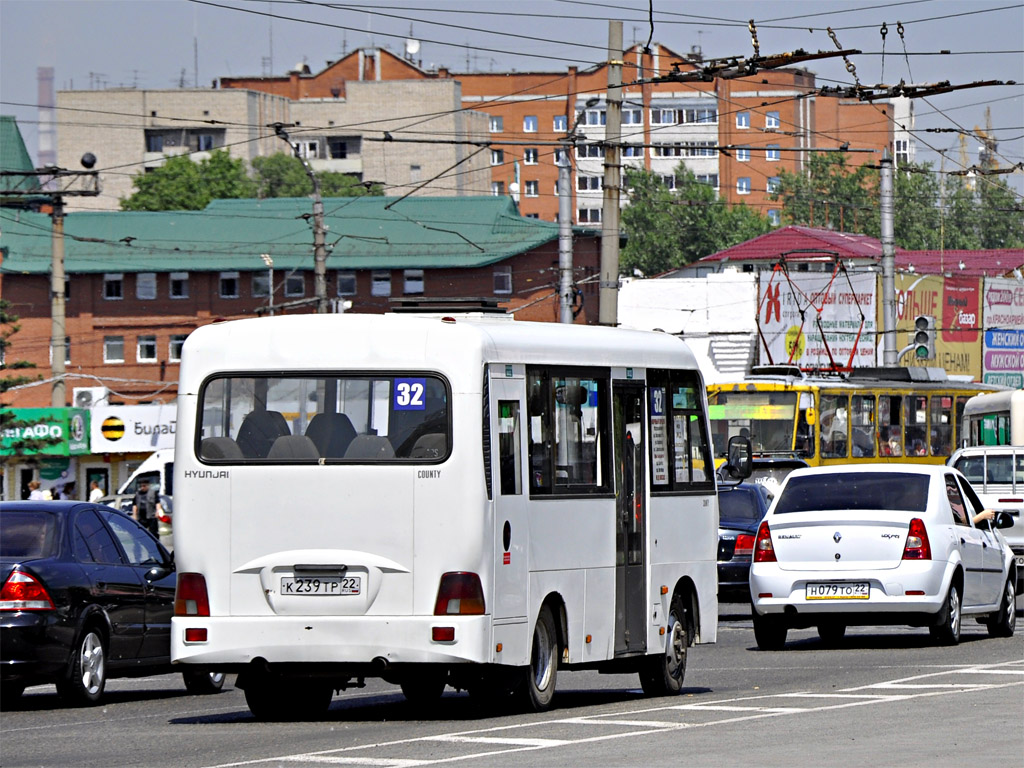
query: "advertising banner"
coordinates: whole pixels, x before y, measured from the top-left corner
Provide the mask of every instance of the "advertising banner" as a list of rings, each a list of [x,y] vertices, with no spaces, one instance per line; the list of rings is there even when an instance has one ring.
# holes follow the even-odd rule
[[[1024,389],[1024,283],[1010,278],[986,278],[984,282],[983,314],[985,331],[983,342],[983,382]]]
[[[915,319],[920,316],[934,317],[936,330],[935,359],[916,359],[910,352],[902,357],[901,365],[923,367],[941,367],[950,375],[970,376],[971,380],[980,381],[982,374],[982,319],[980,278],[949,276],[923,276],[910,273],[898,273],[895,277],[897,320],[897,349],[901,349],[913,340]]]
[[[762,339],[760,359],[762,364],[793,364],[805,369],[831,367],[833,361],[839,368],[872,366],[876,365],[875,341],[877,328],[876,291],[876,275],[871,273],[834,276],[830,273],[788,275],[789,279],[781,272],[760,272],[759,289],[759,323]]]
[[[112,453],[151,452],[158,449],[174,447],[176,424],[176,403],[167,404],[124,406],[101,406],[93,408],[90,441],[92,452],[97,454]]]
[[[0,436],[0,455],[13,456],[27,455],[68,456],[89,454],[88,430],[89,426],[89,412],[83,409],[65,408],[14,408],[8,410],[14,415],[14,425],[6,428]],[[41,441],[49,443],[43,445]]]

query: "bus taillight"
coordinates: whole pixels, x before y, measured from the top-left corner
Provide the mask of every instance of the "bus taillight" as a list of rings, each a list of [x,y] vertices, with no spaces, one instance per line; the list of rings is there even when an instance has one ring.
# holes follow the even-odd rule
[[[434,615],[479,615],[485,613],[485,607],[482,587],[479,576],[475,573],[467,572],[449,572],[442,575],[435,604]]]
[[[201,573],[182,572],[178,574],[174,606],[174,616],[210,616],[209,601],[205,578]]]

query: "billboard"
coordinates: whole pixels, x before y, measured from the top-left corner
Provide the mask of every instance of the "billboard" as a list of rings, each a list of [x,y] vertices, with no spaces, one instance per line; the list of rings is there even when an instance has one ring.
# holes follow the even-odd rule
[[[0,455],[17,456],[32,454],[67,457],[89,453],[88,429],[90,412],[81,408],[45,408],[14,408],[8,409],[13,416],[12,424],[0,434]],[[25,445],[41,446],[41,450],[26,450]]]
[[[92,409],[90,440],[92,452],[97,454],[114,453],[151,452],[158,449],[174,447],[176,424],[176,403],[166,404],[123,406],[99,406]]]
[[[970,376],[971,380],[981,381],[982,372],[982,315],[980,279],[973,277],[949,276],[924,276],[911,273],[897,273],[895,277],[897,349],[901,349],[912,341],[915,318],[922,315],[934,317],[937,332],[935,360],[919,360],[907,353],[900,361],[900,365],[922,367],[941,367],[950,375]]]
[[[983,307],[985,331],[983,341],[983,382],[1024,389],[1024,282],[1009,278],[985,278]]]

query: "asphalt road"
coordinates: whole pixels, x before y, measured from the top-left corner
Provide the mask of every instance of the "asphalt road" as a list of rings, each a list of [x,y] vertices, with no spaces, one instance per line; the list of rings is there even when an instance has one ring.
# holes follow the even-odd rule
[[[339,694],[322,722],[257,723],[248,712],[242,693],[230,684],[216,696],[191,696],[176,675],[109,682],[106,703],[94,709],[63,708],[52,686],[31,687],[17,704],[0,704],[0,764],[8,768],[27,766],[163,767],[334,765],[406,766],[444,764],[467,766],[642,766],[683,764],[697,766],[898,766],[1019,765],[1024,761],[1024,621],[1012,639],[990,639],[981,625],[965,621],[963,641],[956,647],[935,647],[926,630],[882,627],[851,628],[841,649],[824,649],[813,630],[794,631],[784,652],[758,652],[749,616],[740,605],[726,605],[720,622],[719,643],[692,650],[682,696],[650,699],[642,696],[635,676],[602,676],[588,672],[562,673],[553,711],[537,715],[488,715],[452,689],[427,713],[414,711],[396,687],[369,680],[366,688]]]

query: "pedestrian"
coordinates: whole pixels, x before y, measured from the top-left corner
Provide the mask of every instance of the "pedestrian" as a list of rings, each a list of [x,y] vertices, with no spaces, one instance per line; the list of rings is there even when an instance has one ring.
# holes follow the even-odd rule
[[[30,500],[45,500],[45,496],[41,488],[41,483],[37,480],[31,480],[28,484],[28,488],[30,492],[28,498]]]
[[[140,479],[137,491],[133,499],[132,514],[135,519],[155,536],[158,536],[157,503],[156,488],[151,488],[148,480]]]
[[[97,480],[92,480],[90,484],[89,502],[96,503],[105,495]]]

